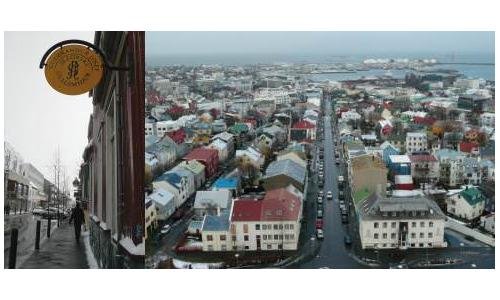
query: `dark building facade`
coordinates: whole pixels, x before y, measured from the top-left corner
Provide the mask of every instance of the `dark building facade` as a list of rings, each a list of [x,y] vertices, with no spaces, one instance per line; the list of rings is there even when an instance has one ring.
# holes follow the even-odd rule
[[[127,67],[127,70],[111,70],[107,67],[101,82],[90,93],[93,103],[93,112],[89,120],[88,133],[88,144],[83,153],[84,162],[81,167],[79,182],[81,186],[81,201],[88,211],[90,227],[90,243],[95,257],[101,268],[144,268],[144,260],[144,118],[144,32],[96,32],[94,44],[102,50],[112,66]]]

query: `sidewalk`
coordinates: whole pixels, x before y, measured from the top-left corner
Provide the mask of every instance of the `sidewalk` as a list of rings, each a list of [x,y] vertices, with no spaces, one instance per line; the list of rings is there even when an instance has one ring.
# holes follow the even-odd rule
[[[89,267],[86,257],[84,237],[80,236],[80,243],[76,243],[74,235],[74,226],[64,222],[43,245],[40,246],[40,250],[33,253],[19,268],[26,269],[85,269]]]

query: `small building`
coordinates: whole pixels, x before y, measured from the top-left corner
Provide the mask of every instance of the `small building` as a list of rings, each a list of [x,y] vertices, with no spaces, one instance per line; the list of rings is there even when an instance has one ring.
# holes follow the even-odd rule
[[[209,148],[217,150],[219,159],[219,163],[220,161],[221,163],[226,161],[229,155],[227,144],[226,142],[220,139],[217,139],[213,141],[212,142],[208,147]]]
[[[423,183],[436,183],[439,178],[439,162],[434,155],[421,153],[423,154],[413,154],[409,156],[411,163],[411,173],[416,185],[418,186]]]
[[[406,136],[406,146],[405,144],[407,154],[411,154],[415,152],[420,152],[427,151],[428,149],[427,134],[424,132],[408,132]]]
[[[266,170],[265,175],[262,180],[263,182],[262,184],[266,191],[273,190],[279,188],[284,188],[291,184],[305,194],[306,186],[307,172],[306,168],[297,163],[290,159],[284,159],[286,160],[275,161],[270,164]]]
[[[196,216],[201,217],[205,215],[212,215],[217,216],[229,211],[231,207],[232,200],[231,196],[231,192],[228,190],[220,190],[216,191],[197,191],[193,208]]]
[[[236,150],[236,157],[238,161],[239,159],[242,163],[251,164],[257,169],[260,170],[264,164],[265,162],[265,156],[257,149],[253,147],[250,146],[246,148],[248,149],[240,150]]]
[[[156,219],[163,221],[167,220],[175,211],[176,208],[175,205],[174,195],[166,190],[160,188],[155,190],[154,192],[146,197],[146,204],[149,201],[153,201],[156,212]]]
[[[290,130],[290,141],[295,141],[300,142],[310,140],[308,141],[312,141],[316,139],[316,126],[312,123],[306,120],[302,120],[300,121],[295,123]]]
[[[389,158],[389,162],[388,167],[392,174],[395,175],[410,175],[411,177],[411,161],[408,155],[390,155]]]
[[[454,150],[446,149],[442,149],[437,151],[436,151],[435,155],[439,162],[440,171],[439,176],[439,181],[444,185],[450,187],[455,187],[463,183],[464,164],[463,164],[465,157],[462,153]]]
[[[480,221],[480,226],[486,231],[494,235],[495,233],[495,213],[490,213],[490,214],[483,216],[481,216]]]
[[[180,207],[188,198],[187,191],[188,190],[187,185],[188,185],[187,178],[180,176],[175,173],[169,173],[167,172],[160,176],[160,177],[153,181],[153,189],[163,189],[168,191],[174,195],[174,202],[176,208]]]
[[[462,219],[469,221],[471,221],[481,216],[484,210],[485,206],[485,198],[481,192],[477,188],[473,187],[466,186],[466,188],[458,192],[450,192],[448,197],[446,201],[447,207],[447,212]]]
[[[205,176],[207,180],[216,174],[218,169],[219,157],[218,151],[214,149],[200,147],[195,149],[194,149],[183,158],[185,161],[192,160],[196,160],[201,163],[205,166]]]
[[[205,166],[201,163],[195,160],[189,160],[181,162],[177,165],[177,166],[185,169],[193,173],[194,177],[194,185],[196,190],[198,189],[204,184],[205,180]]]

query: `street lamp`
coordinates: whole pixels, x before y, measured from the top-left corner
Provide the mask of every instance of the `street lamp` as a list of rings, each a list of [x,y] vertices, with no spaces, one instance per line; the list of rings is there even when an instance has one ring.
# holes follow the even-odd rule
[[[239,253],[237,253],[234,255],[236,259],[236,267],[238,267],[239,263],[238,264]]]

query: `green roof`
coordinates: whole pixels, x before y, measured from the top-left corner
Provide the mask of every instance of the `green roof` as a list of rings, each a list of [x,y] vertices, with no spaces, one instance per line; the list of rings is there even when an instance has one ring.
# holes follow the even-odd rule
[[[243,132],[247,132],[249,129],[247,125],[243,123],[237,123],[232,126],[231,126],[229,130],[230,132],[234,132],[239,134]]]
[[[473,187],[472,187],[461,191],[460,194],[471,206],[473,206],[485,200],[482,194],[477,188]]]

